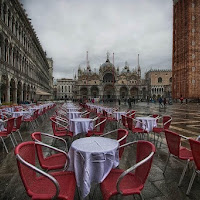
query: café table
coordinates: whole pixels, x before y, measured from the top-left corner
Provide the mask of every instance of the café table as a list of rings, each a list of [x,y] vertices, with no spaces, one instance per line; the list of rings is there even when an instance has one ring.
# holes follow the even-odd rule
[[[81,112],[69,112],[66,114],[68,119],[80,118],[81,116]]]
[[[70,119],[69,123],[70,131],[74,133],[73,134],[74,136],[80,133],[87,133],[89,130],[93,130],[94,124],[93,119],[87,118],[73,118],[75,119]]]
[[[117,119],[117,121],[121,120],[121,115],[125,115],[127,113],[124,111],[115,111],[117,112],[113,112],[113,116]]]
[[[29,118],[31,116],[31,112],[29,111],[18,111],[16,112],[12,112],[12,117],[17,118],[19,116],[23,116],[23,118]]]
[[[136,123],[136,128],[142,128],[146,130],[147,132],[151,132],[155,126],[156,127],[157,127],[157,123],[156,120],[157,120],[156,118],[147,116],[148,117],[136,117],[136,120],[138,120]],[[143,123],[140,123],[141,122]]]
[[[3,131],[4,130],[4,126],[5,124],[4,120],[0,119],[0,131]]]
[[[119,142],[113,139],[101,137],[85,137],[87,138],[76,139],[72,144],[69,150],[68,154],[70,158],[70,164],[68,170],[75,172],[76,181],[78,186],[81,197],[84,198],[89,194],[92,183],[101,183],[107,176],[111,170],[119,165],[119,150],[118,152]]]

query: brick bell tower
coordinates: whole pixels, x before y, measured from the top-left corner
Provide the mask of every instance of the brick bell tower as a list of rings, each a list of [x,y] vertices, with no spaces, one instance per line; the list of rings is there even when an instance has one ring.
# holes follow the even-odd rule
[[[172,70],[172,94],[175,99],[179,98],[182,96],[183,98],[194,99],[200,98],[200,0],[173,0],[173,47]]]

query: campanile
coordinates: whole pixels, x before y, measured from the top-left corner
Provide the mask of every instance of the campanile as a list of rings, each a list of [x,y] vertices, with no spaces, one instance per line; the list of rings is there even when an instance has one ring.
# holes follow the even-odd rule
[[[172,70],[172,92],[173,98],[177,99],[181,97],[182,94],[183,98],[193,99],[200,98],[200,0],[173,0],[173,47]]]

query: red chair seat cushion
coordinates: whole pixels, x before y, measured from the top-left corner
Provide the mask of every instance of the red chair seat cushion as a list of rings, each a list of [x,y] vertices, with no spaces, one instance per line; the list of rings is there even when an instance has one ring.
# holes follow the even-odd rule
[[[34,117],[29,117],[31,118],[24,118],[23,121],[28,122],[35,120],[32,118]]]
[[[158,133],[164,132],[164,129],[163,128],[155,127],[153,128],[153,132]]]
[[[27,191],[30,196],[35,200],[49,199],[51,199],[54,194],[55,196],[55,190],[56,192],[55,185],[47,178],[42,176],[37,178],[34,181],[32,185],[30,185],[30,189]],[[50,173],[58,182],[61,187],[60,188],[60,192],[58,196],[58,199],[69,200],[73,200],[76,187],[76,183],[75,179],[74,172],[63,172],[61,173],[57,172],[53,172],[55,173]],[[45,194],[44,192],[45,190]]]
[[[191,150],[188,149],[184,147],[180,147],[179,154],[179,158],[183,160],[189,160],[187,159],[193,160],[193,158]]]
[[[139,133],[147,133],[147,131],[141,128],[137,128],[133,127],[132,130],[132,132]]]
[[[123,170],[119,169],[113,169],[101,184],[101,189],[104,199],[104,200],[108,200],[111,196],[118,194],[116,187],[116,184],[119,177],[123,172]],[[143,188],[145,186],[141,183],[140,179],[133,174],[131,173],[129,173],[123,178],[120,184],[120,188],[124,195],[127,195],[140,194],[140,192]]]
[[[13,127],[12,132],[15,132],[19,130],[20,129],[18,129],[15,127]]]
[[[0,132],[0,137],[7,137],[8,136],[7,131],[8,130],[4,130]]]
[[[65,155],[61,153],[57,153],[59,154],[54,154],[45,158],[43,163],[40,163],[42,167],[49,170],[60,169],[64,168],[65,162],[66,164],[66,159],[67,159]]]
[[[87,132],[86,137],[89,137],[93,135],[97,135],[98,136],[103,135],[103,133],[99,131],[93,130],[89,131],[88,130],[88,134]]]

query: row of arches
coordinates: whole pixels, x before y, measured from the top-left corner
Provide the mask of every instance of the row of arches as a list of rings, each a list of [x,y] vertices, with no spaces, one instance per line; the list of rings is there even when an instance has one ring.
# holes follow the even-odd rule
[[[104,87],[102,92],[100,92],[100,89],[96,86],[94,86],[89,89],[86,87],[84,87],[80,88],[80,90],[79,94],[80,98],[97,98],[110,99],[112,98],[117,99],[115,98],[126,99],[130,97],[140,98],[142,96],[146,96],[146,88],[143,88],[141,92],[139,89],[140,88],[135,87],[129,88],[124,86],[119,88],[119,90],[117,90],[115,86],[110,84],[109,84]]]
[[[3,102],[10,103],[10,102],[14,104],[25,101],[29,101],[33,99],[35,99],[36,94],[36,90],[35,86],[33,86],[24,82],[24,84],[21,80],[17,80],[13,78],[10,78],[6,75],[2,75],[1,78],[1,85],[0,89],[1,99],[2,104]]]

